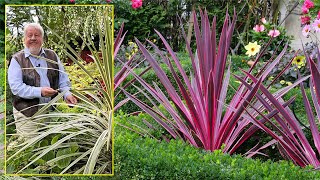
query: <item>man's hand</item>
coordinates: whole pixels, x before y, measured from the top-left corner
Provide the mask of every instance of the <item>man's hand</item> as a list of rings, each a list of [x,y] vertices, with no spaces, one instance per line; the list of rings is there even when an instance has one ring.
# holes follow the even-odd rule
[[[41,96],[44,97],[51,97],[58,93],[59,92],[49,87],[42,87],[41,90]]]
[[[72,95],[71,94],[69,95],[65,98],[66,103],[70,104],[74,104],[73,105],[77,103],[77,99]]]

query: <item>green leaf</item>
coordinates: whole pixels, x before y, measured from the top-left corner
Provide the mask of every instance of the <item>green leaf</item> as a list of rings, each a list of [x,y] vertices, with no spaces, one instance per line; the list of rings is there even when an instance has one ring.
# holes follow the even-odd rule
[[[71,146],[71,152],[74,153],[78,151],[79,149],[79,147],[77,143],[75,142],[73,142]]]
[[[59,139],[61,135],[59,134],[55,136],[54,136],[51,141],[51,145],[57,142]]]
[[[35,163],[37,165],[43,165],[47,162],[46,161],[42,159],[38,159]]]
[[[50,151],[41,158],[46,161],[53,159],[55,156],[55,154],[53,150],[51,151]]]
[[[63,168],[67,167],[70,163],[71,162],[71,158],[70,157],[66,157],[68,158],[65,158],[61,160],[57,161],[57,166],[62,169]],[[66,155],[71,153],[71,148],[64,148],[66,149],[62,149],[58,150],[57,155],[56,153],[56,157],[63,156],[61,155]]]
[[[40,147],[44,147],[49,145],[49,144],[48,140],[45,139],[40,142]]]

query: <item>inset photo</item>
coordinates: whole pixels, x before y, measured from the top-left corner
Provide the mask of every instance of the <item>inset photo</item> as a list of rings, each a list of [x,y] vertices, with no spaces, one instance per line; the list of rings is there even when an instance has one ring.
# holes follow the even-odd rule
[[[113,134],[112,130],[114,86],[113,79],[113,26],[113,6],[103,5],[64,6],[58,5],[30,5],[26,6],[6,5],[6,43],[5,47],[6,69],[6,90],[5,157],[5,174],[10,175],[35,176],[40,175],[56,176],[67,175],[105,175],[110,176],[114,174],[113,165]]]

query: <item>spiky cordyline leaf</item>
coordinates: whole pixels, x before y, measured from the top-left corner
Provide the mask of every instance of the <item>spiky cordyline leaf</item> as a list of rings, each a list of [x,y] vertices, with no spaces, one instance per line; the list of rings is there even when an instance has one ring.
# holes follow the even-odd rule
[[[312,165],[316,167],[320,166],[320,161],[318,160],[315,152],[304,134],[300,125],[293,115],[290,115],[288,111],[281,106],[279,106],[279,103],[262,85],[261,90],[266,96],[273,106],[278,110],[281,115],[281,119],[280,117],[276,119],[279,124],[274,126],[278,129],[277,132],[281,133],[280,137],[266,127],[263,128],[266,132],[274,137],[277,136],[276,140],[279,142],[282,148],[281,152],[287,157],[288,157],[295,163],[301,166]],[[301,90],[303,95],[304,103],[309,121],[313,132],[314,139],[319,139],[319,134],[317,128],[315,125],[313,116],[311,108],[304,91],[303,85],[304,84],[300,83]],[[248,74],[247,74],[254,82],[256,79]],[[271,123],[270,119],[265,119]],[[282,131],[279,130],[282,129]]]
[[[219,45],[216,46],[215,19],[211,30],[209,21],[206,12],[200,11],[201,17],[201,31],[196,16],[194,16],[195,23],[194,24],[197,47],[197,52],[195,57],[187,44],[194,71],[192,79],[188,78],[177,57],[165,39],[160,33],[156,31],[170,55],[172,60],[165,57],[153,43],[149,41],[159,55],[168,66],[173,76],[174,80],[178,85],[179,90],[176,90],[167,76],[158,63],[140,41],[135,39],[141,51],[154,70],[168,94],[175,107],[174,109],[166,97],[157,86],[155,90],[141,78],[135,75],[136,78],[142,85],[159,103],[163,104],[178,128],[177,131],[181,132],[184,136],[185,140],[196,146],[200,146],[209,150],[219,149],[224,142],[231,136],[234,129],[249,102],[253,99],[261,83],[257,83],[253,89],[244,93],[242,91],[238,91],[239,95],[237,102],[233,102],[236,106],[232,105],[232,107],[241,107],[235,111],[229,110],[228,116],[222,117],[223,107],[222,103],[225,102],[227,88],[230,75],[230,67],[224,77],[224,71],[232,34],[235,24],[236,15],[234,15],[233,21],[229,23],[229,16],[226,17],[220,38]],[[128,97],[146,111],[175,138],[177,137],[172,128],[165,123],[153,110],[144,103],[138,100],[136,97],[125,92]],[[175,73],[174,65],[179,70]],[[178,74],[182,75],[182,79],[179,78]],[[275,61],[271,66],[277,63]],[[281,56],[276,59],[279,60]]]

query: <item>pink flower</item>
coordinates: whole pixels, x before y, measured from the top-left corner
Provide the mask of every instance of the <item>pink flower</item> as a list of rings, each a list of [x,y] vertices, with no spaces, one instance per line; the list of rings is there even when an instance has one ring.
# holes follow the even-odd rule
[[[303,28],[302,32],[303,36],[307,37],[310,31],[310,25],[305,25]]]
[[[320,10],[319,10],[317,15],[317,19],[320,19]]]
[[[276,29],[272,30],[270,30],[268,34],[268,36],[275,37],[279,36],[280,35],[280,31]]]
[[[132,8],[135,9],[140,8],[142,5],[142,0],[132,0]]]
[[[305,0],[303,5],[307,8],[309,9],[314,7],[314,3],[310,0]]]
[[[309,11],[309,10],[304,4],[302,7],[302,12],[303,14],[307,14]]]
[[[107,3],[109,3],[113,0],[106,0]]]
[[[301,24],[310,24],[310,20],[311,20],[310,16],[301,16]]]
[[[264,24],[268,23],[267,22],[265,18],[261,18],[261,22]]]
[[[70,3],[75,3],[75,0],[69,0]]]
[[[312,25],[313,29],[317,32],[320,32],[320,21],[318,18],[317,21],[316,19]]]
[[[257,25],[252,29],[256,32],[260,32],[264,31],[265,28],[264,25]]]

